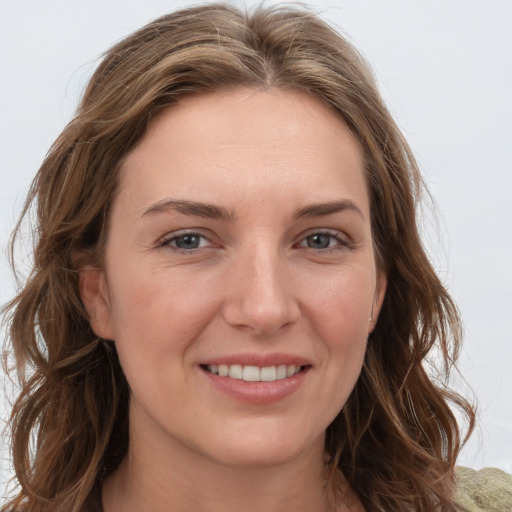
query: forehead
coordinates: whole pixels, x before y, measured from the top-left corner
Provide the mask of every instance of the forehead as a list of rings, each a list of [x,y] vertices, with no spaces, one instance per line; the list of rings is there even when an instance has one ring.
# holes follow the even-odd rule
[[[362,154],[357,141],[344,122],[320,102],[301,92],[272,89],[263,92],[247,89],[234,90],[186,97],[177,104],[164,110],[153,119],[146,134],[124,162],[121,169],[121,191],[129,191],[140,208],[165,196],[185,195],[199,201],[232,193],[241,199],[245,195],[256,194],[276,197],[287,192],[291,202],[295,193],[297,201],[303,201],[305,193],[314,201],[331,200],[335,190],[346,195],[364,195],[367,203]],[[233,190],[234,181],[239,185]]]

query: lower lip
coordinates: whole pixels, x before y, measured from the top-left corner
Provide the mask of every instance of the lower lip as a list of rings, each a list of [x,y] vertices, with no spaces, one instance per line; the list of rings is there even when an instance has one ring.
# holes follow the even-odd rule
[[[201,368],[201,372],[207,377],[209,381],[216,389],[232,398],[245,403],[256,405],[266,405],[281,401],[294,393],[300,388],[304,381],[310,368],[306,367],[294,376],[288,378],[267,382],[253,382],[227,377],[223,377],[209,372]]]

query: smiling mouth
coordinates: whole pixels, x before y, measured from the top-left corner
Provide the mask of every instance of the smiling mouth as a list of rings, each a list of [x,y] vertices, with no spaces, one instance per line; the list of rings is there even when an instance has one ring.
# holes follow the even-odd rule
[[[229,365],[213,365],[201,365],[202,369],[212,374],[222,377],[228,377],[234,379],[243,380],[249,382],[272,382],[278,380],[282,380],[293,377],[299,373],[304,371],[310,367],[310,365],[299,366],[297,365],[284,365],[260,367],[256,366],[235,364]]]

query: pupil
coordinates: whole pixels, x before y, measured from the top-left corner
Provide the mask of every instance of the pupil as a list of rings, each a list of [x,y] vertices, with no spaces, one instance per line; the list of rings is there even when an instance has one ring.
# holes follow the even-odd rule
[[[309,237],[308,238],[308,246],[311,248],[319,249],[323,249],[329,247],[330,237],[329,235],[321,234],[316,234],[318,235],[313,235]]]
[[[198,247],[199,245],[199,237],[195,235],[184,235],[182,236],[177,238],[176,241],[176,245],[178,248],[187,249],[194,249]]]

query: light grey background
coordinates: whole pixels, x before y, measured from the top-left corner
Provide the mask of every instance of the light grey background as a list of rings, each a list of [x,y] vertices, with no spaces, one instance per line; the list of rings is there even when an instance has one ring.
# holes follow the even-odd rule
[[[462,454],[460,463],[476,468],[492,465],[512,472],[512,339],[510,321],[512,314],[512,98],[512,0],[319,0],[309,2],[324,18],[339,27],[371,62],[387,103],[412,146],[440,212],[439,235],[432,230],[433,220],[425,221],[425,238],[439,273],[459,304],[465,322],[466,338],[460,365],[463,376],[479,400],[480,427]],[[0,0],[0,244],[3,249],[31,180],[51,143],[69,120],[86,81],[97,63],[96,57],[116,41],[153,18],[192,2],[165,0]],[[15,288],[2,251],[0,262],[0,303],[6,303]],[[9,473],[5,441],[0,466],[0,494]],[[0,398],[0,417],[6,418],[6,400]]]

